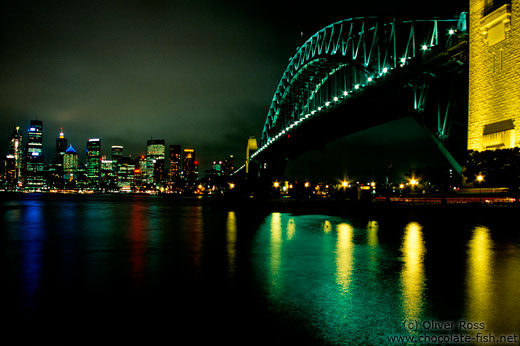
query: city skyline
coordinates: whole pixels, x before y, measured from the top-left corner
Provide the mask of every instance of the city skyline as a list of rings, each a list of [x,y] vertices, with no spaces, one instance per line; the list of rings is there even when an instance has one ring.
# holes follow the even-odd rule
[[[2,136],[7,139],[16,122],[23,125],[36,118],[45,120],[48,129],[64,128],[72,143],[83,143],[89,136],[103,138],[106,143],[123,145],[130,153],[143,152],[142,143],[131,138],[164,138],[167,143],[185,143],[198,148],[202,169],[208,168],[213,159],[234,153],[239,163],[244,161],[246,143],[249,136],[259,137],[274,91],[289,58],[302,41],[324,26],[341,19],[363,15],[375,15],[415,17],[455,16],[467,6],[446,1],[420,5],[413,1],[406,1],[398,8],[381,0],[374,3],[324,4],[324,9],[334,6],[335,10],[315,13],[296,3],[276,4],[277,11],[270,11],[276,3],[248,4],[233,2],[222,4],[207,2],[192,4],[167,3],[137,4],[61,4],[47,3],[43,6],[36,3],[15,4],[3,14],[2,29],[4,53],[1,59],[2,73],[0,104]],[[387,134],[400,125],[396,123],[385,129],[368,131],[346,148],[351,151],[367,138],[369,142],[379,138],[382,131]],[[406,146],[419,136],[414,126],[405,126],[396,138]],[[46,135],[43,146],[47,147],[55,139]],[[382,155],[386,151],[376,147]]]

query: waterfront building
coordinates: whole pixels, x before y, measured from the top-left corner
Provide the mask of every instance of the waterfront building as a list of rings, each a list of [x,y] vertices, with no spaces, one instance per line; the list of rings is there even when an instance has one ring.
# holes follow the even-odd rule
[[[99,188],[101,168],[101,142],[99,138],[90,138],[87,143],[87,184],[89,188],[97,190]]]
[[[25,163],[25,185],[28,190],[41,190],[44,185],[44,178],[43,174],[44,166],[43,143],[43,122],[39,120],[30,120],[30,127],[28,131],[28,139],[26,148]]]
[[[58,137],[56,139],[56,157],[60,158],[61,164],[63,160],[63,156],[68,147],[67,143],[67,139],[65,137],[63,132],[63,128],[60,128],[60,132]]]
[[[63,167],[63,160],[65,152],[67,149],[67,140],[64,135],[62,127],[58,136],[56,139],[56,153],[51,166],[49,169],[47,176],[47,182],[50,188],[57,189],[63,188],[63,174],[64,176]]]
[[[63,173],[64,187],[71,189],[75,188],[76,184],[77,176],[79,165],[79,159],[76,150],[70,144],[64,153],[63,160]]]
[[[120,145],[113,145],[111,148],[111,157],[112,161],[116,161],[117,162],[122,156],[124,147]]]
[[[16,184],[20,187],[23,183],[23,170],[24,172],[23,165],[23,136],[21,130],[19,126],[15,126],[12,133],[9,143],[9,155],[13,155],[15,162],[15,174]]]
[[[181,166],[182,162],[181,145],[170,145],[169,150],[169,175],[168,173],[169,179],[170,184],[179,180],[181,176]]]
[[[4,160],[2,169],[0,177],[3,180],[4,186],[7,190],[14,190],[17,184],[16,167],[16,160],[14,155],[6,155]]]
[[[517,95],[517,86],[520,82],[520,56],[517,48],[520,48],[520,26],[512,24],[520,20],[520,0],[470,0],[469,37],[469,88],[468,131],[468,150],[483,150],[520,147],[520,133],[518,127],[520,123],[520,99]]]
[[[146,169],[145,179],[147,184],[158,184],[164,180],[164,172],[165,150],[165,143],[164,139],[151,139],[147,141]]]
[[[223,176],[229,176],[233,173],[234,169],[234,156],[232,155],[230,155],[227,159],[223,160],[221,166],[221,171]]]
[[[134,188],[136,179],[136,175],[139,174],[140,179],[140,170],[136,168],[136,162],[134,159],[126,157],[121,157],[119,161],[118,172],[118,182],[117,186],[121,192],[131,192]]]
[[[183,151],[183,171],[182,171],[184,179],[191,181],[196,180],[198,175],[198,163],[196,160],[196,153],[194,149],[190,148],[185,148]]]
[[[105,155],[101,158],[100,179],[100,186],[103,191],[112,191],[116,189],[118,185],[117,182],[117,172],[118,174],[117,163],[119,161],[111,160],[107,160]]]

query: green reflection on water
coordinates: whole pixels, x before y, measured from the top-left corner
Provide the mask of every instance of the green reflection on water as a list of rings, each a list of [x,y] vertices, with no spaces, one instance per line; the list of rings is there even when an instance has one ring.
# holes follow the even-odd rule
[[[351,225],[345,223],[337,224],[337,234],[336,257],[336,281],[340,287],[341,294],[347,294],[352,280],[352,275],[354,260],[354,250],[353,235],[354,231]]]
[[[280,280],[281,255],[282,245],[282,230],[281,213],[273,213],[271,217],[270,238],[270,280],[274,291],[279,290]]]

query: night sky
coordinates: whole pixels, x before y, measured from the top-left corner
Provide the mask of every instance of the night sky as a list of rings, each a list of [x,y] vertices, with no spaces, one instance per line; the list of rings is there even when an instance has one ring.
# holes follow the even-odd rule
[[[31,119],[43,119],[46,163],[54,157],[55,140],[62,126],[69,141],[79,152],[84,152],[88,137],[102,138],[102,152],[109,155],[111,145],[125,145],[125,154],[134,156],[145,153],[147,138],[164,138],[167,144],[179,144],[196,148],[202,171],[215,159],[222,159],[233,153],[239,161],[243,160],[247,138],[252,135],[259,138],[273,94],[289,59],[303,40],[334,21],[356,16],[377,15],[411,18],[452,17],[467,9],[467,1],[402,1],[317,1],[304,6],[304,2],[257,1],[135,2],[128,1],[42,2],[19,1],[2,8],[0,24],[2,47],[0,57],[0,152],[7,152],[8,139],[14,125],[20,124],[25,132]],[[340,163],[339,169],[351,175],[377,175],[381,168],[394,161],[403,167],[410,165],[425,165],[440,158],[437,153],[427,154],[435,148],[420,133],[420,128],[408,120],[401,120],[385,126],[357,134],[332,145],[326,156]],[[340,147],[344,153],[356,147],[356,153],[338,158],[334,154]],[[411,145],[421,149],[403,158],[403,149]],[[300,171],[301,175],[311,176],[317,172]],[[394,158],[391,153],[401,149],[399,157]]]

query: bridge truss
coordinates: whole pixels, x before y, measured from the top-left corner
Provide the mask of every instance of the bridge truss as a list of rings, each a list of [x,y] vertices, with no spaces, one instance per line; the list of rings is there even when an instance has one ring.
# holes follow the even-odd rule
[[[251,155],[251,159],[258,158],[275,147],[289,135],[307,122],[346,104],[393,77],[401,80],[402,87],[409,87],[413,92],[410,102],[419,117],[424,112],[428,93],[435,73],[433,68],[439,60],[443,61],[443,68],[446,61],[455,62],[455,66],[464,65],[466,48],[466,14],[462,13],[458,18],[450,19],[406,20],[387,20],[376,17],[366,17],[345,19],[332,24],[322,29],[310,37],[297,51],[291,59],[276,89],[265,122],[258,150]],[[448,94],[448,101],[443,104],[442,108],[437,104],[437,119],[433,121],[429,119],[425,128],[432,133],[432,138],[443,148],[442,143],[449,137],[451,125],[449,118],[450,103]]]

